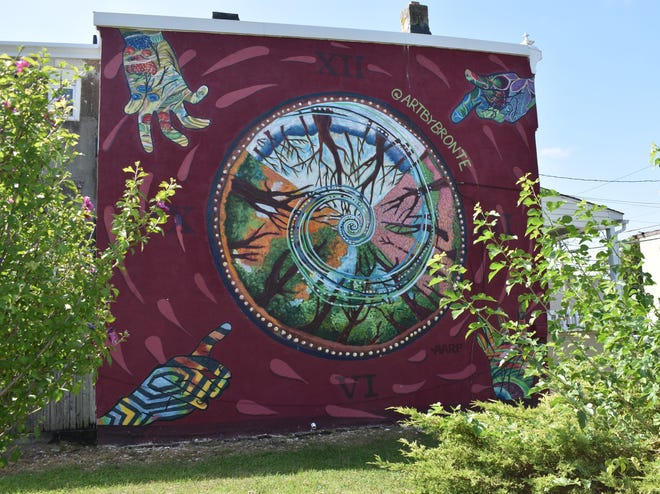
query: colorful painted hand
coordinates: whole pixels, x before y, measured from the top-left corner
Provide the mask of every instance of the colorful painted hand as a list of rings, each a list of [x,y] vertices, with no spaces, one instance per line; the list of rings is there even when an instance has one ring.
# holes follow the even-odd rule
[[[99,425],[146,425],[158,420],[176,420],[196,410],[206,410],[209,400],[216,398],[228,387],[231,374],[222,364],[209,357],[212,348],[231,331],[231,324],[224,323],[202,339],[196,350],[189,355],[173,357],[163,365],[156,367],[137,389],[117,402],[111,410],[97,420]]]
[[[153,143],[151,130],[154,113],[162,133],[170,140],[184,147],[188,145],[188,138],[173,126],[171,114],[175,115],[183,127],[190,129],[201,129],[210,125],[210,120],[190,116],[184,104],[186,102],[195,104],[201,101],[208,93],[208,88],[203,85],[193,93],[184,80],[173,49],[160,32],[146,32],[122,31],[125,46],[123,52],[123,66],[130,93],[130,99],[123,111],[129,115],[137,114],[140,139],[145,152],[153,152]]]
[[[447,253],[447,263],[462,263],[465,254],[463,212],[456,186],[440,155],[408,124],[380,102],[343,95],[325,95],[296,101],[277,109],[249,130],[218,173],[209,212],[209,233],[218,269],[235,292],[241,305],[270,334],[301,349],[332,358],[368,358],[396,350],[431,327],[442,315],[437,306],[443,286],[429,287],[425,264],[437,249]]]
[[[504,401],[518,401],[530,398],[530,390],[534,384],[532,378],[525,375],[525,371],[522,360],[518,355],[510,355],[513,345],[502,342],[501,333],[485,329],[476,333],[477,342],[484,352],[490,363],[493,390],[497,399]]]
[[[514,123],[525,115],[535,104],[535,90],[533,78],[522,78],[514,73],[498,73],[482,76],[466,68],[465,76],[468,81],[476,87],[467,94],[461,102],[452,112],[451,119],[454,123],[460,123],[474,109],[478,117],[495,121],[499,123]]]

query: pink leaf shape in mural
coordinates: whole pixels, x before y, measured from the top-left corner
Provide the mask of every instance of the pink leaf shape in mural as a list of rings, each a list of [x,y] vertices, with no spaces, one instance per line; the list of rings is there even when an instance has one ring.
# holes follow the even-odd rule
[[[115,242],[115,237],[112,232],[113,221],[115,212],[113,206],[109,205],[104,208],[103,218],[109,242]],[[118,270],[120,272],[127,286],[131,292],[141,303],[145,303],[143,298],[125,267]]]
[[[144,299],[136,285],[133,281],[126,268],[120,268],[120,272],[127,286],[133,295],[143,304],[145,303]]]
[[[330,377],[330,383],[335,385],[348,384],[355,384],[358,382],[357,381],[349,377],[345,377],[341,375],[337,374],[332,374]]]
[[[495,207],[495,209],[499,215],[499,220],[501,231],[506,232],[510,232],[509,215],[507,215],[502,205],[498,203]]]
[[[485,125],[482,128],[483,133],[485,134],[494,146],[500,158],[500,160],[502,159],[502,155],[493,133],[492,129],[489,126]]]
[[[492,386],[479,384],[473,384],[470,389],[473,394],[477,394],[489,389],[492,389]]]
[[[115,242],[115,237],[112,231],[113,221],[115,212],[113,206],[109,205],[104,208],[104,212],[103,217],[107,235],[110,242]]]
[[[195,284],[200,291],[209,299],[213,302],[217,304],[217,301],[209,289],[203,277],[200,273],[195,273],[194,277],[193,277]]]
[[[115,346],[113,350],[110,351],[111,362],[116,363],[125,371],[132,376],[134,374],[130,370],[127,365],[122,351],[121,344]]]
[[[184,66],[196,57],[197,52],[193,49],[188,49],[179,57],[178,62],[180,67]]]
[[[483,279],[484,272],[485,266],[483,259],[479,266],[475,271],[473,277],[473,282],[478,285],[482,283]]]
[[[276,86],[276,84],[262,84],[248,87],[228,93],[220,97],[216,102],[216,108],[224,108],[228,107],[237,102],[248,97],[257,92],[270,87]]]
[[[449,333],[450,337],[455,337],[463,328],[464,330],[464,326],[467,316],[463,316],[458,319],[454,321],[454,325],[450,328]]]
[[[520,122],[516,122],[514,125],[515,128],[528,149],[530,149],[530,147],[528,139],[527,134],[524,127]]]
[[[325,408],[326,413],[331,417],[340,418],[358,418],[381,419],[385,419],[385,416],[376,415],[366,411],[362,410],[344,407],[333,405],[327,405]]]
[[[236,404],[236,408],[239,413],[246,415],[276,415],[278,412],[257,403],[251,400],[241,399]]]
[[[289,379],[301,381],[307,385],[307,381],[303,378],[287,363],[282,360],[278,359],[272,359],[270,363],[270,369],[275,375]]]
[[[145,177],[143,178],[143,182],[139,189],[140,194],[141,192],[141,197],[144,198],[148,197],[148,193],[152,182],[154,177],[152,173],[147,173]],[[146,202],[143,198],[140,203],[140,210],[144,213],[146,206]]]
[[[301,63],[312,64],[316,63],[317,59],[316,57],[310,56],[294,56],[292,57],[288,57],[281,60],[284,62],[297,62]]]
[[[417,383],[405,385],[403,384],[392,384],[392,391],[396,394],[410,394],[415,392],[422,388],[426,381],[427,380],[422,381]]]
[[[497,55],[492,54],[488,57],[490,61],[491,61],[502,68],[503,70],[507,71],[509,70],[507,66]]]
[[[437,64],[428,58],[423,55],[417,55],[416,59],[419,64],[423,67],[428,70],[441,80],[449,89],[450,84],[446,76]]]
[[[199,146],[197,145],[187,153],[179,168],[177,175],[177,179],[180,181],[185,181],[188,177],[194,156]]]
[[[268,55],[270,52],[269,48],[262,46],[254,46],[239,50],[236,52],[220,60],[208,69],[202,76],[205,76],[218,70],[228,67],[237,63],[257,57]]]
[[[496,298],[498,299],[498,303],[501,304],[503,303],[505,299],[509,298],[509,293],[507,293],[507,288],[506,284],[502,284],[500,295],[500,296]]]
[[[367,70],[378,73],[384,74],[391,77],[391,73],[389,72],[377,65],[372,64],[368,64],[367,66]]]
[[[513,175],[516,179],[518,179],[522,177],[524,173],[522,169],[520,167],[516,166],[515,165],[512,169]]]
[[[119,71],[122,66],[123,60],[123,54],[120,52],[111,58],[111,59],[105,66],[103,70],[103,74],[105,78],[110,79],[114,79],[117,75]]]
[[[458,381],[466,379],[471,376],[476,372],[476,365],[470,362],[463,370],[456,372],[452,373],[448,373],[438,374],[441,379],[453,381]]]
[[[122,125],[127,121],[129,117],[128,115],[124,115],[110,132],[107,136],[103,143],[102,148],[106,152],[112,145]]]
[[[147,349],[154,357],[160,364],[164,364],[167,360],[164,354],[161,338],[157,336],[153,335],[146,338],[144,344]]]
[[[479,179],[477,175],[475,167],[471,164],[467,168],[469,171],[474,181],[474,185],[478,186],[480,183]]]
[[[350,47],[344,44],[334,41],[329,44],[334,47],[344,49],[350,49]]]
[[[421,362],[425,360],[427,355],[427,354],[426,350],[420,350],[412,356],[408,358],[409,363],[410,362]]]
[[[180,247],[185,254],[186,251],[183,236],[183,220],[181,214],[175,214],[174,217],[175,229],[177,237]]]
[[[165,318],[187,334],[190,335],[190,334],[181,324],[175,314],[172,305],[168,299],[159,299],[157,302],[157,307],[159,311]]]

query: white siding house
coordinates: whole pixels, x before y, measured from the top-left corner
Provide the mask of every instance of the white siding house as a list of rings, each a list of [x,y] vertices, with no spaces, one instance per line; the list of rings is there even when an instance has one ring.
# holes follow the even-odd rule
[[[638,234],[633,237],[639,244],[641,253],[644,257],[643,270],[651,275],[655,284],[646,288],[649,293],[653,295],[656,305],[658,305],[660,297],[660,229],[652,231]]]

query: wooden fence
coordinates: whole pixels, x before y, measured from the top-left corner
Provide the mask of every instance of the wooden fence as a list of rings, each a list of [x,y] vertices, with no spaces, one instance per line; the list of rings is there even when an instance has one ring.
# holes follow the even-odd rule
[[[48,432],[66,431],[90,429],[96,427],[95,387],[90,375],[81,379],[82,386],[80,392],[76,395],[67,392],[62,399],[55,403],[50,403],[41,410],[31,415],[28,424],[31,428],[38,427],[41,431]]]

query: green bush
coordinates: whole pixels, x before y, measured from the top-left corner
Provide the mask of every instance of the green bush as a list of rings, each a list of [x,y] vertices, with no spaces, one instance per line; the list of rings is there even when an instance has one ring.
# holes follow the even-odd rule
[[[519,249],[517,236],[497,232],[499,214],[476,205],[474,213],[474,244],[482,244],[490,261],[488,280],[504,276],[508,296],[518,302],[515,314],[506,313],[495,299],[476,290],[465,268],[456,264],[447,269],[440,254],[431,260],[432,285],[442,281],[450,286],[440,303],[455,317],[468,312],[472,317],[465,334],[489,341],[494,390],[496,369],[514,369],[522,373],[522,382],[536,383],[526,390],[526,399],[539,392],[544,396],[537,408],[516,407],[499,403],[478,403],[478,410],[446,413],[439,404],[426,414],[407,409],[399,410],[408,416],[408,423],[438,438],[438,446],[428,448],[406,442],[407,464],[382,464],[411,475],[420,492],[594,492],[660,492],[658,453],[660,449],[660,327],[658,307],[643,289],[647,278],[641,271],[641,255],[632,248],[625,248],[622,263],[612,268],[609,260],[619,254],[610,231],[614,223],[599,220],[596,207],[582,202],[574,213],[551,221],[543,212],[556,210],[562,204],[548,194],[543,200],[537,193],[537,183],[523,176],[519,204],[527,210],[528,220],[525,234],[536,246],[530,250]],[[547,317],[547,343],[536,333]],[[559,302],[551,311],[550,301]]]
[[[413,409],[399,409],[408,417],[405,424],[422,430],[437,441],[437,445],[425,446],[415,442],[404,441],[407,462],[394,463],[380,462],[381,466],[404,473],[420,493],[466,494],[471,493],[507,494],[524,493],[557,493],[658,492],[658,459],[649,443],[641,444],[625,441],[610,430],[599,429],[590,424],[582,427],[572,409],[562,402],[553,402],[552,398],[546,397],[535,407],[512,406],[502,402],[478,403],[479,409],[446,411],[440,405],[434,406],[427,414]]]

